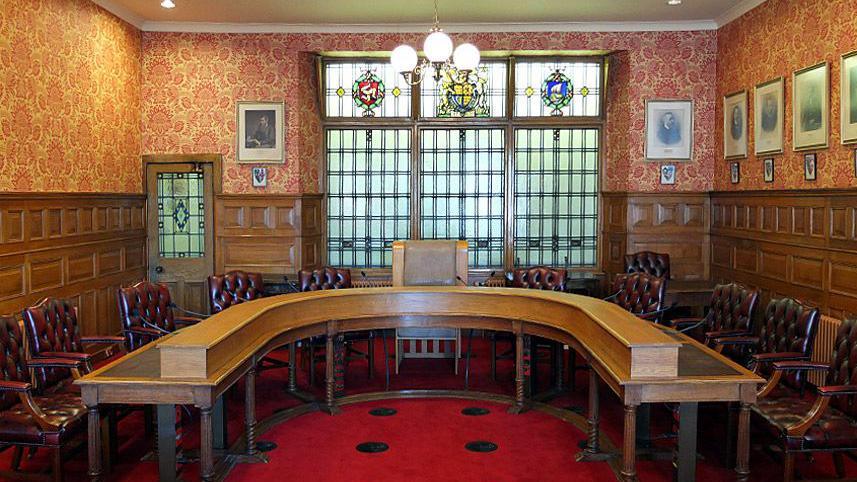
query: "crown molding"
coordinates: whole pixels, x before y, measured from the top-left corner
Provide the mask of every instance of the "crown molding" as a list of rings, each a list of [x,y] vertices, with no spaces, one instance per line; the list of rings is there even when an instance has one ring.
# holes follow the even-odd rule
[[[123,20],[129,23],[138,29],[143,30],[143,26],[145,23],[144,19],[135,15],[125,8],[117,5],[108,0],[91,0],[97,5]]]
[[[141,27],[142,31],[159,32],[230,33],[423,33],[431,29],[431,24],[274,24],[182,22],[156,22],[144,21]],[[719,26],[712,20],[708,21],[647,22],[570,22],[530,23],[461,23],[443,24],[444,30],[449,33],[538,32],[624,32],[647,31],[683,31],[714,30]]]
[[[717,28],[721,27],[737,19],[751,10],[766,2],[768,0],[744,0],[731,8],[716,18],[714,21],[717,25]]]

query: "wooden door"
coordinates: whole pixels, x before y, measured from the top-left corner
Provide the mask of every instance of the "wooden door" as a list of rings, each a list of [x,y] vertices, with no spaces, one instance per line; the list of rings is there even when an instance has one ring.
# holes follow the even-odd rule
[[[147,204],[148,262],[150,280],[166,284],[169,288],[174,302],[181,308],[208,314],[208,303],[205,291],[205,280],[214,270],[213,215],[213,186],[212,165],[207,163],[146,163]]]

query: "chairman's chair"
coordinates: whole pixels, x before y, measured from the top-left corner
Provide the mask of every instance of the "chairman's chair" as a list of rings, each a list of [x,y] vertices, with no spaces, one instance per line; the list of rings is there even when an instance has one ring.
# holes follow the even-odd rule
[[[642,319],[655,322],[660,322],[664,313],[672,307],[663,308],[667,282],[666,278],[654,276],[641,272],[634,273],[617,275],[612,286],[612,294],[604,300],[610,301]]]
[[[746,336],[752,334],[754,317],[759,295],[758,291],[736,283],[717,284],[712,292],[706,315],[701,318],[680,318],[668,321],[667,325],[685,333],[700,342],[709,345],[712,339],[729,336]]]
[[[174,307],[168,287],[164,284],[141,281],[131,286],[118,288],[116,294],[119,315],[128,350],[135,350],[148,343],[178,329],[196,324],[203,319],[195,317],[177,316],[174,312]]]
[[[468,245],[466,241],[444,240],[409,240],[393,242],[393,286],[465,286],[467,282]],[[459,371],[458,362],[461,357],[461,337],[460,330],[455,328],[400,328],[396,331],[395,366],[398,374],[401,361],[405,358],[455,358],[455,375]],[[450,343],[454,343],[454,350],[448,348]],[[422,350],[416,350],[418,341]]]

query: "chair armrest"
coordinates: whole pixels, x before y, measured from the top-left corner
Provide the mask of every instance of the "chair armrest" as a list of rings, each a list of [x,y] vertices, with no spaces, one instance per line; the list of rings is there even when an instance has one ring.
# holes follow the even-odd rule
[[[31,391],[32,387],[30,383],[24,382],[10,381],[2,380],[0,383],[0,392],[28,393]]]
[[[194,325],[204,320],[203,319],[194,317],[174,316],[173,320],[176,325],[189,326]]]
[[[779,352],[777,353],[760,353],[752,355],[752,360],[757,363],[770,363],[782,361],[808,361],[808,357],[804,353],[798,352]]]
[[[33,360],[44,359],[67,359],[80,361],[85,362],[90,362],[92,357],[89,353],[75,352],[42,352]]]
[[[821,386],[817,388],[817,392],[819,396],[824,397],[846,396],[857,395],[857,385],[833,385],[831,386]]]
[[[77,379],[81,377],[81,369],[87,368],[87,360],[79,359],[79,360],[67,358],[39,358],[35,359],[32,359],[26,362],[27,367],[32,369],[47,368],[59,368],[70,369],[73,379]]]
[[[752,334],[745,330],[722,330],[718,331],[706,332],[705,335],[707,339],[711,339],[729,337],[738,337],[751,336]]]
[[[127,332],[139,335],[144,336],[155,338],[158,338],[164,335],[157,330],[143,326],[136,326],[127,330]]]
[[[93,343],[116,344],[124,344],[125,340],[124,337],[118,336],[84,336],[80,338],[81,343],[86,344]]]
[[[756,346],[760,341],[758,337],[741,336],[727,337],[718,337],[713,340],[715,344],[726,346]]]
[[[776,371],[784,372],[787,371],[823,371],[829,369],[829,365],[825,363],[818,363],[807,361],[782,361],[778,362],[774,362],[773,366]]]
[[[679,318],[664,322],[665,325],[678,330],[692,326],[703,321],[705,318]]]

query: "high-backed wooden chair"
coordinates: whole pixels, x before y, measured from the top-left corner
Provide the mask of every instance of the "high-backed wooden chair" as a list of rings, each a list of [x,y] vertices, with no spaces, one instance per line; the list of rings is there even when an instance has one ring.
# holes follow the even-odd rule
[[[0,321],[0,445],[14,446],[11,471],[0,471],[0,476],[3,480],[18,479],[33,480],[35,474],[24,474],[18,471],[24,448],[46,448],[53,452],[52,480],[56,482],[63,480],[62,449],[69,441],[78,436],[85,430],[87,411],[78,394],[67,390],[53,390],[56,386],[67,383],[70,372],[77,376],[84,367],[86,359],[53,358],[44,357],[25,361],[25,346],[19,321],[11,316],[1,316]],[[50,378],[50,384],[43,384],[37,389],[30,375],[35,371],[48,371],[57,375]]]
[[[669,254],[661,253],[657,253],[650,251],[644,251],[625,255],[625,273],[636,273],[641,272],[653,276],[670,279],[670,259]]]
[[[463,286],[467,284],[468,246],[467,241],[445,240],[409,240],[393,242],[393,286]],[[401,360],[405,358],[455,358],[455,373],[458,374],[458,361],[461,356],[461,339],[460,330],[449,328],[404,328],[396,330],[396,373],[398,373]],[[454,351],[443,349],[454,342]],[[421,350],[417,351],[417,342],[420,343]],[[407,352],[404,343],[408,341]]]
[[[299,288],[301,292],[336,289],[348,289],[352,287],[351,269],[326,266],[315,270],[300,270],[298,275],[299,281]],[[374,341],[375,335],[373,331],[346,332],[344,338],[346,349],[346,362],[350,359],[361,358],[367,359],[368,367],[368,378],[372,380],[374,373]],[[308,352],[305,359],[309,360],[309,372],[310,386],[315,384],[315,364],[326,360],[323,351],[326,346],[326,336],[317,336],[311,338],[306,346]],[[355,350],[353,343],[366,341],[366,353]],[[385,368],[388,362],[385,358]]]
[[[201,318],[178,316],[174,314],[173,305],[168,287],[162,284],[142,281],[131,286],[118,288],[116,294],[119,314],[126,343],[128,350],[134,350],[179,328],[192,325],[201,322]]]
[[[670,308],[663,309],[663,304],[666,292],[667,278],[654,276],[641,272],[636,272],[629,274],[623,274],[616,277],[612,286],[612,295],[605,299],[614,303],[640,318],[656,322],[660,321],[664,312]]]
[[[845,470],[843,454],[857,450],[857,375],[857,364],[854,357],[857,352],[857,320],[849,319],[841,322],[834,343],[834,348],[829,363],[816,363],[805,360],[781,361],[773,363],[773,373],[767,384],[759,391],[757,403],[751,409],[761,417],[782,446],[784,455],[784,481],[791,482],[794,477],[794,456],[799,453],[828,452],[833,454],[837,475],[841,478],[845,476]],[[813,371],[826,371],[825,383],[815,389],[817,396],[813,399],[803,396],[801,386],[794,383],[796,373],[806,373]]]

